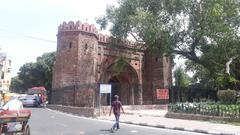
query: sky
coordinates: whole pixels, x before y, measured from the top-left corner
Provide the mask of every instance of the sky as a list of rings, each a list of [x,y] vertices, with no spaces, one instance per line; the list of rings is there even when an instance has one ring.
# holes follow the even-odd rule
[[[37,57],[42,55],[43,53],[56,51],[57,45],[56,41],[58,37],[56,37],[58,26],[64,21],[75,21],[87,22],[91,24],[96,24],[95,19],[100,16],[105,14],[106,7],[109,5],[116,4],[116,0],[0,0],[0,44],[2,51],[7,52],[9,57],[12,61],[12,76],[16,76],[18,71],[21,66],[28,62],[35,62]],[[99,27],[98,25],[95,26]]]

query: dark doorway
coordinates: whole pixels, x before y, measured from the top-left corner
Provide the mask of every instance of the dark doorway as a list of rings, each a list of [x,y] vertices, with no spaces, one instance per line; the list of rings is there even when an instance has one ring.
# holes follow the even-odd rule
[[[121,88],[120,82],[117,78],[116,76],[113,76],[109,81],[108,83],[112,85],[111,100],[111,104],[114,100],[114,95],[120,95],[120,86]],[[110,105],[110,94],[107,94],[107,104]]]

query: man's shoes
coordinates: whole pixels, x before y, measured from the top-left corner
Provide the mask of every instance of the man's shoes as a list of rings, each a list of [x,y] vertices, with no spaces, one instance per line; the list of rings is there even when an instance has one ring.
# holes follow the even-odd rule
[[[112,128],[110,129],[111,133],[114,133],[114,129]]]

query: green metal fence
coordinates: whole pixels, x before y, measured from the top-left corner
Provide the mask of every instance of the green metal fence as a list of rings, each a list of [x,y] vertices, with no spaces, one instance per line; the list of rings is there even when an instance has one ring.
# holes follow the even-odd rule
[[[216,104],[192,103],[178,103],[174,104],[169,104],[168,109],[169,112],[181,113],[198,114],[204,115],[213,116],[227,117],[240,119],[240,105],[226,105]]]

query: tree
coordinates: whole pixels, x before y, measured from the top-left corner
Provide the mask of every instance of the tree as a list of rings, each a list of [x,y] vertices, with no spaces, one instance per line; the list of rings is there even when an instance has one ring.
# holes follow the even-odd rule
[[[174,71],[175,85],[173,85],[179,87],[183,88],[188,87],[190,84],[190,78],[185,72],[183,68],[179,67]]]
[[[121,38],[133,37],[135,41],[148,48],[153,52],[167,54],[177,54],[189,60],[207,70],[208,76],[209,76],[215,79],[220,75],[221,76],[225,74],[227,66],[232,63],[227,64],[232,58],[233,62],[239,61],[240,43],[240,36],[239,32],[240,28],[240,0],[148,0],[150,1],[142,0],[120,0],[118,7],[110,6],[107,10],[107,14],[99,18],[97,21],[103,28],[107,25],[107,21],[113,23],[111,30],[112,36],[115,38]]]
[[[56,55],[56,53],[54,52],[50,52],[52,53],[46,53],[41,56],[37,58],[37,62],[39,66],[39,67],[42,71],[44,73],[44,77],[45,81],[44,80],[44,85],[48,90],[51,89],[52,83],[52,77],[53,67]]]
[[[49,90],[51,89],[52,75],[53,61],[54,63],[56,53],[55,52],[51,52],[49,53],[44,53],[42,56],[38,57],[36,62],[34,63],[27,63],[25,64],[21,67],[17,77],[14,77],[11,84],[11,90],[20,92],[19,91],[23,92],[30,88],[34,86],[45,86],[46,89]]]
[[[178,91],[178,97],[179,101],[183,102],[182,101],[183,91],[185,94],[187,90],[186,90],[187,88],[190,84],[190,77],[184,72],[183,68],[179,67],[174,71],[175,86],[174,84],[176,90],[177,89]]]
[[[23,92],[24,88],[22,87],[23,85],[23,81],[18,78],[18,76],[12,78],[10,88],[13,92],[24,93],[24,90]]]

